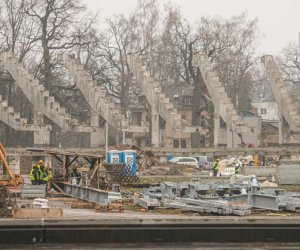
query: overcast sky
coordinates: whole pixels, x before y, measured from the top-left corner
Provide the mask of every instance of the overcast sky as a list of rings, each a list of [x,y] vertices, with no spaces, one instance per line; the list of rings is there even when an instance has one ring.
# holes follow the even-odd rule
[[[258,27],[263,36],[259,42],[259,46],[258,50],[259,54],[265,53],[277,55],[289,42],[299,42],[300,22],[300,0],[159,0],[161,5],[169,1],[177,4],[180,8],[184,17],[188,19],[192,23],[199,19],[202,15],[209,16],[217,15],[223,17],[230,17],[234,15],[238,15],[242,12],[247,11],[250,18],[258,17],[259,21]],[[100,10],[101,20],[116,14],[123,14],[128,15],[135,7],[138,0],[84,0],[89,10],[93,11]]]

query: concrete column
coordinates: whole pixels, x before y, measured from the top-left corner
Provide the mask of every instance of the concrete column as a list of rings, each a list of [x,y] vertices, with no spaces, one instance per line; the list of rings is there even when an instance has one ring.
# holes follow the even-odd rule
[[[91,117],[91,126],[93,129],[93,133],[92,131],[90,135],[91,137],[90,144],[92,148],[95,147],[100,147],[100,146],[105,144],[105,128],[103,128],[99,127],[99,115],[94,113]]]
[[[34,145],[39,146],[46,146],[50,145],[50,130],[49,130],[46,128],[42,128],[41,130],[35,131],[34,132]]]
[[[281,112],[279,112],[279,116],[280,114],[279,119],[278,127],[279,141],[279,145],[283,144],[283,118],[281,114]]]
[[[214,116],[214,147],[217,147],[219,144],[219,140],[220,124],[220,117],[219,115],[215,113]]]
[[[34,131],[34,145],[37,146],[41,146],[50,145],[50,129],[48,130],[47,128],[43,127],[41,127],[41,129],[37,131]],[[38,110],[34,110],[34,124],[37,125],[44,125],[44,117],[42,113],[37,111]]]
[[[159,147],[159,137],[160,139],[159,132],[159,115],[157,111],[153,108],[151,110],[151,136],[152,134],[151,142],[154,147]]]

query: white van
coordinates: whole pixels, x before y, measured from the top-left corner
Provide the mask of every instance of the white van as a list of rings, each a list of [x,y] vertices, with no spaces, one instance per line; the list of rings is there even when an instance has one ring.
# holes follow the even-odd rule
[[[197,159],[196,159],[192,157],[176,157],[169,160],[169,162],[183,165],[189,165],[194,166],[198,168],[199,168],[199,165]]]
[[[213,164],[214,160],[212,156],[198,155],[194,156],[190,156],[193,158],[197,159],[199,166],[199,167],[204,168],[211,168],[212,164]]]

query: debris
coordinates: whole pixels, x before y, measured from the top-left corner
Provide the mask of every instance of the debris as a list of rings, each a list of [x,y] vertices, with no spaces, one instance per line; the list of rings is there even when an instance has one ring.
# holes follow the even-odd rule
[[[118,204],[111,203],[113,204],[104,205],[96,204],[95,209],[96,212],[123,212],[124,210],[124,206],[121,204],[116,203]]]
[[[5,217],[11,217],[12,215],[12,208],[16,207],[16,200],[9,191],[2,186],[0,186],[0,218]]]
[[[271,182],[270,182],[267,180],[263,182],[260,184],[261,189],[262,188],[271,188],[278,187],[278,184]]]

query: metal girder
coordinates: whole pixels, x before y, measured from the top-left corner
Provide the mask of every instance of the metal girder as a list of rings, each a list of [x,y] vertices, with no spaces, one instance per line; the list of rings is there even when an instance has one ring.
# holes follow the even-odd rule
[[[72,197],[77,198],[91,202],[97,203],[101,204],[106,205],[112,202],[112,201],[122,199],[121,194],[118,192],[109,192],[102,190],[80,186],[68,184],[69,183],[64,183],[64,188],[65,194]]]

